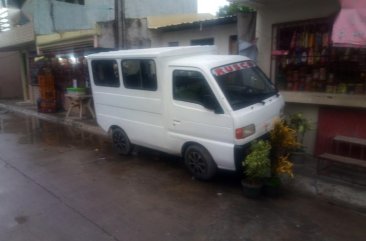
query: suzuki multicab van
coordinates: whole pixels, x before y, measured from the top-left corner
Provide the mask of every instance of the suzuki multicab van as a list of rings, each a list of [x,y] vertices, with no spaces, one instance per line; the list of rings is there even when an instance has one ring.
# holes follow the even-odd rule
[[[183,157],[185,164],[192,175],[199,179],[206,180],[212,178],[218,169],[233,170],[241,170],[241,163],[251,142],[265,137],[272,128],[274,119],[280,117],[284,106],[283,99],[275,87],[255,63],[246,57],[231,55],[217,55],[214,46],[191,46],[189,47],[173,47],[115,51],[94,54],[87,56],[97,121],[100,126],[111,135],[113,144],[120,154],[126,155],[130,153],[134,145],[143,146]]]

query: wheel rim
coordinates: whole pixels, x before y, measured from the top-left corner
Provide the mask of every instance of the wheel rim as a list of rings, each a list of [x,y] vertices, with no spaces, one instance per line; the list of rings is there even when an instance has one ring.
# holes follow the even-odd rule
[[[125,135],[119,131],[116,131],[113,135],[113,142],[117,149],[123,152],[127,151],[128,147],[128,141]]]
[[[192,151],[194,152],[189,152],[187,158],[187,163],[189,168],[191,172],[198,175],[202,175],[206,173],[207,169],[207,165],[202,155],[198,152]]]

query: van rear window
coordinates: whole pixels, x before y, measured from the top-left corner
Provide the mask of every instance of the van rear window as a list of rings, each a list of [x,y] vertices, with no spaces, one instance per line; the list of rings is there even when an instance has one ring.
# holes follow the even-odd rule
[[[117,62],[114,60],[92,60],[92,63],[91,61],[93,76],[95,86],[115,87],[119,87],[120,85],[119,77],[118,66]]]
[[[132,59],[128,60],[123,60],[121,63],[122,67],[123,81],[125,88],[130,89],[135,89],[142,90],[153,91],[157,90],[157,86],[156,69],[155,63],[153,60],[141,59]]]

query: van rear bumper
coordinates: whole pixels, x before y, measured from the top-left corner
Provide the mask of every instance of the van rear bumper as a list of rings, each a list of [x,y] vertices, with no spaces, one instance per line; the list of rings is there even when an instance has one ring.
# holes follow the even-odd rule
[[[243,145],[235,145],[234,148],[234,158],[236,171],[239,175],[243,175],[243,171],[244,171],[242,164],[242,162],[247,155],[248,155],[250,150],[250,146],[253,141],[262,140],[269,140],[270,135],[271,134],[267,133],[266,134],[259,137],[251,142],[249,142]]]

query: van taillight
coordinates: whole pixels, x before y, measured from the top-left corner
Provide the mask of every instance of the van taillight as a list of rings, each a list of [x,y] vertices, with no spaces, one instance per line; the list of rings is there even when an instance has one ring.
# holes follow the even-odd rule
[[[236,139],[243,139],[249,136],[254,134],[255,132],[255,126],[256,125],[252,124],[250,125],[249,125],[245,127],[239,128],[235,130],[235,135]]]

